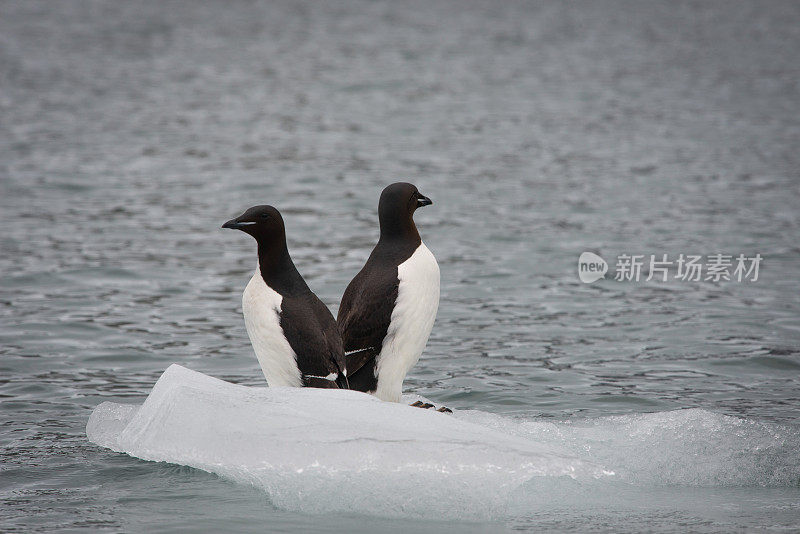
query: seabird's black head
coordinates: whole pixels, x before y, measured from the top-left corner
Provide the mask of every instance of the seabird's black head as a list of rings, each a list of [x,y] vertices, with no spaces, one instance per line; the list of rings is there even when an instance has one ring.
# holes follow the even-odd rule
[[[230,220],[223,224],[221,228],[238,229],[254,237],[259,243],[265,245],[273,242],[278,243],[285,242],[285,229],[283,220],[281,215],[277,209],[268,205],[253,206],[247,210],[240,216]]]
[[[413,215],[417,208],[433,204],[429,198],[421,194],[413,184],[402,182],[397,182],[386,187],[381,194],[378,206],[381,235],[409,235],[420,239],[413,219]]]
[[[258,245],[259,267],[262,277],[268,286],[284,296],[306,293],[310,290],[292,262],[287,246],[283,219],[276,208],[266,205],[251,207],[240,216],[226,222],[221,228],[238,229],[254,237]]]

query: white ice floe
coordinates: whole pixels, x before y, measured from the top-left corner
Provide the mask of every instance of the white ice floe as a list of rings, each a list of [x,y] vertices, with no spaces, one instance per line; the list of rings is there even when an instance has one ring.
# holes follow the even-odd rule
[[[527,512],[546,503],[586,494],[599,494],[612,487],[644,485],[794,485],[800,478],[800,435],[796,428],[748,421],[696,409],[561,423],[513,420],[484,412],[464,411],[451,415],[382,401],[363,393],[330,389],[246,387],[229,383],[173,364],[163,374],[142,406],[105,402],[95,409],[86,427],[90,442],[139,458],[190,466],[263,489],[276,507],[310,513],[352,512],[391,516],[494,518],[522,506]]]

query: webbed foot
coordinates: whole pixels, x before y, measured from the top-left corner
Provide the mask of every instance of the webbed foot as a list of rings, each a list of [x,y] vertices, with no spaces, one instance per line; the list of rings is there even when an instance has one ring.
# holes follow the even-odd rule
[[[443,413],[453,413],[452,410],[444,406],[440,407],[441,408],[436,409],[435,405],[418,400],[409,406],[416,407],[427,409],[433,408],[437,411]]]

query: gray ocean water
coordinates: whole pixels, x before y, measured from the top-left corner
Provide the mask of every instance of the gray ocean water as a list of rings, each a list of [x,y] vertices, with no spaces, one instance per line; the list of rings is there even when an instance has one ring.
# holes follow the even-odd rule
[[[800,4],[793,2],[218,2],[0,2],[0,531],[82,530],[139,532],[296,531],[314,532],[476,530],[669,531],[800,530],[800,481],[780,476],[800,455],[800,55]],[[171,362],[242,385],[264,384],[244,330],[239,298],[256,260],[251,239],[218,227],[254,203],[271,203],[283,211],[293,258],[310,285],[335,314],[340,296],[377,239],[376,201],[385,184],[411,181],[435,202],[415,216],[423,238],[440,263],[442,282],[440,310],[426,350],[404,388],[450,407],[537,421],[576,421],[695,408],[772,428],[785,446],[770,457],[778,477],[731,483],[663,484],[639,507],[628,488],[599,510],[542,509],[472,524],[351,512],[317,515],[285,510],[260,490],[186,467],[140,460],[89,444],[84,430],[91,411],[102,401],[140,403]],[[643,281],[615,281],[613,264],[620,254],[718,254],[762,256],[758,281]],[[583,285],[576,274],[579,254],[594,251],[612,264],[605,280]],[[746,435],[726,437],[747,451]],[[695,438],[675,428],[674,443]]]

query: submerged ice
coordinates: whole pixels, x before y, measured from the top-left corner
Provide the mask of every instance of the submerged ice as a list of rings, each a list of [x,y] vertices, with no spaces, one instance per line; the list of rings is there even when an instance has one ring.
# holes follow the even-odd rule
[[[350,512],[395,516],[490,518],[512,513],[518,506],[529,510],[553,499],[561,500],[601,487],[679,485],[712,486],[792,486],[800,480],[800,433],[796,428],[744,420],[696,409],[559,423],[514,420],[479,411],[458,411],[452,415],[381,401],[360,392],[321,389],[248,387],[228,383],[174,364],[165,371],[142,406],[104,402],[94,410],[86,427],[91,442],[138,458],[190,466],[263,489],[276,507],[313,513]]]

